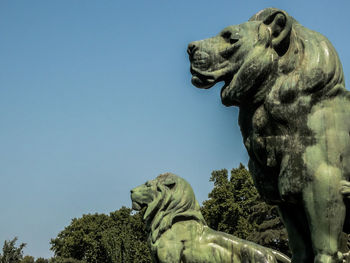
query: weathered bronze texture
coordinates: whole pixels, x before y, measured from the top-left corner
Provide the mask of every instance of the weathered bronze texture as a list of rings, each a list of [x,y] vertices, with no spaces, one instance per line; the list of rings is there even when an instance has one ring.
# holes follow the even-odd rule
[[[342,262],[343,256],[339,249],[340,236],[343,231],[349,233],[350,228],[349,211],[349,203],[342,195],[349,190],[350,162],[350,94],[345,88],[342,66],[334,48],[327,38],[319,33],[305,28],[283,10],[268,8],[257,13],[246,23],[225,28],[217,35],[211,38],[190,43],[188,49],[191,64],[192,82],[198,88],[209,88],[221,81],[225,82],[221,91],[222,103],[227,106],[239,106],[239,122],[245,146],[249,154],[249,168],[260,195],[268,202],[278,205],[280,213],[288,232],[293,263],[321,263]]]
[[[208,227],[200,211],[200,207],[196,199],[191,187],[185,180],[180,177],[170,173],[166,173],[131,190],[131,197],[133,204],[133,209],[138,210],[144,208],[146,209],[144,217],[149,235],[148,241],[150,246],[154,262],[165,263],[227,263],[231,262],[238,263],[271,263],[282,262],[286,263],[291,262],[289,258],[277,251],[243,240],[231,235],[221,232],[215,231]]]

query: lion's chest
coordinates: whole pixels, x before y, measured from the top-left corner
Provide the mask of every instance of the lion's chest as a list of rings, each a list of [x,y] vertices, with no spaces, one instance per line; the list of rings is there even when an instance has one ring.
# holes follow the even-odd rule
[[[274,121],[270,119],[262,106],[252,113],[248,113],[243,111],[240,112],[240,119],[239,121],[245,146],[251,158],[259,162],[261,166],[273,168],[277,166],[281,160],[281,155],[284,149],[286,149],[290,143],[291,137],[286,134]]]
[[[274,168],[279,167],[284,153],[284,151],[290,143],[291,137],[284,135],[265,135],[253,134],[248,137],[245,143],[249,154],[254,160],[258,161],[261,166],[270,168]]]
[[[274,202],[284,198],[292,193],[298,193],[303,182],[306,180],[304,175],[305,167],[303,159],[303,154],[305,151],[305,147],[311,143],[312,139],[308,134],[300,135],[300,127],[296,127],[293,131],[289,126],[279,122],[267,114],[262,106],[250,115],[244,112],[240,114],[240,124],[245,146],[250,156],[250,169],[257,189],[264,199]]]

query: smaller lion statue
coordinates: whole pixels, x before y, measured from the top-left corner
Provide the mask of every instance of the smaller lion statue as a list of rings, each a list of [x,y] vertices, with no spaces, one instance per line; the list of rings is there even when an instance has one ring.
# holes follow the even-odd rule
[[[286,263],[291,261],[288,257],[279,252],[236,237],[225,233],[216,231],[208,227],[200,211],[200,207],[195,197],[191,186],[182,178],[176,175],[169,173],[160,175],[155,179],[147,182],[131,190],[132,208],[139,211],[145,208],[145,212],[143,218],[146,224],[149,235],[148,240],[154,262],[165,263],[221,263],[231,262],[238,263],[272,263],[279,262]]]

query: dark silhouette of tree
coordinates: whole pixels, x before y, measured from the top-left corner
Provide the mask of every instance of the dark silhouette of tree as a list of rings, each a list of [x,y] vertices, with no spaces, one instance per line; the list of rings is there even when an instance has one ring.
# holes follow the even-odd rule
[[[58,234],[56,238],[51,240],[51,248],[54,252],[56,257],[60,259],[65,258],[70,258],[90,263],[97,263],[102,262],[106,263],[127,262],[138,262],[143,263],[151,262],[150,255],[146,242],[146,235],[144,229],[144,225],[140,214],[131,215],[131,209],[124,207],[107,215],[102,214],[84,215],[80,218],[72,220],[71,224]]]
[[[23,258],[23,248],[27,245],[24,243],[20,244],[17,248],[15,244],[18,239],[16,236],[14,239],[10,240],[5,240],[4,243],[2,251],[2,254],[0,254],[0,263],[20,263],[20,262]]]
[[[261,199],[255,188],[249,172],[242,164],[237,168],[232,170],[229,178],[227,169],[213,171],[210,179],[214,184],[214,189],[208,194],[209,199],[203,202],[202,213],[210,227],[216,230],[232,234],[241,238],[246,239],[265,246],[273,248],[286,254],[290,255],[288,244],[287,233],[278,215],[276,207],[268,205]]]
[[[35,263],[49,263],[49,260],[41,257],[40,257],[36,259]]]
[[[66,258],[58,257],[54,257],[49,260],[49,263],[87,263],[84,261],[79,260],[72,258]]]
[[[21,259],[20,263],[35,263],[35,260],[33,256],[25,255],[27,256],[24,256],[22,260]]]

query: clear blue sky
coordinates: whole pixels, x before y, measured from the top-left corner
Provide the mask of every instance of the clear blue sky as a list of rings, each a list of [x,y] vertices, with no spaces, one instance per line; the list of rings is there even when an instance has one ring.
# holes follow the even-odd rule
[[[247,159],[237,122],[237,109],[222,107],[218,87],[208,90],[198,90],[190,84],[189,64],[186,52],[187,44],[191,41],[212,36],[228,25],[242,23],[259,10],[272,6],[284,9],[304,25],[326,35],[336,47],[343,63],[347,87],[350,74],[349,26],[350,0],[315,0],[273,1],[199,0],[98,1],[94,0],[1,0],[0,5],[0,184],[0,247],[4,240],[18,236],[20,242],[28,243],[24,253],[39,257],[51,257],[49,241],[75,218],[87,213],[108,213],[124,206],[130,207],[129,189],[164,172],[171,171],[187,179],[192,185],[199,200],[204,201],[213,185],[209,182],[211,170],[237,167],[240,162],[247,164]]]

